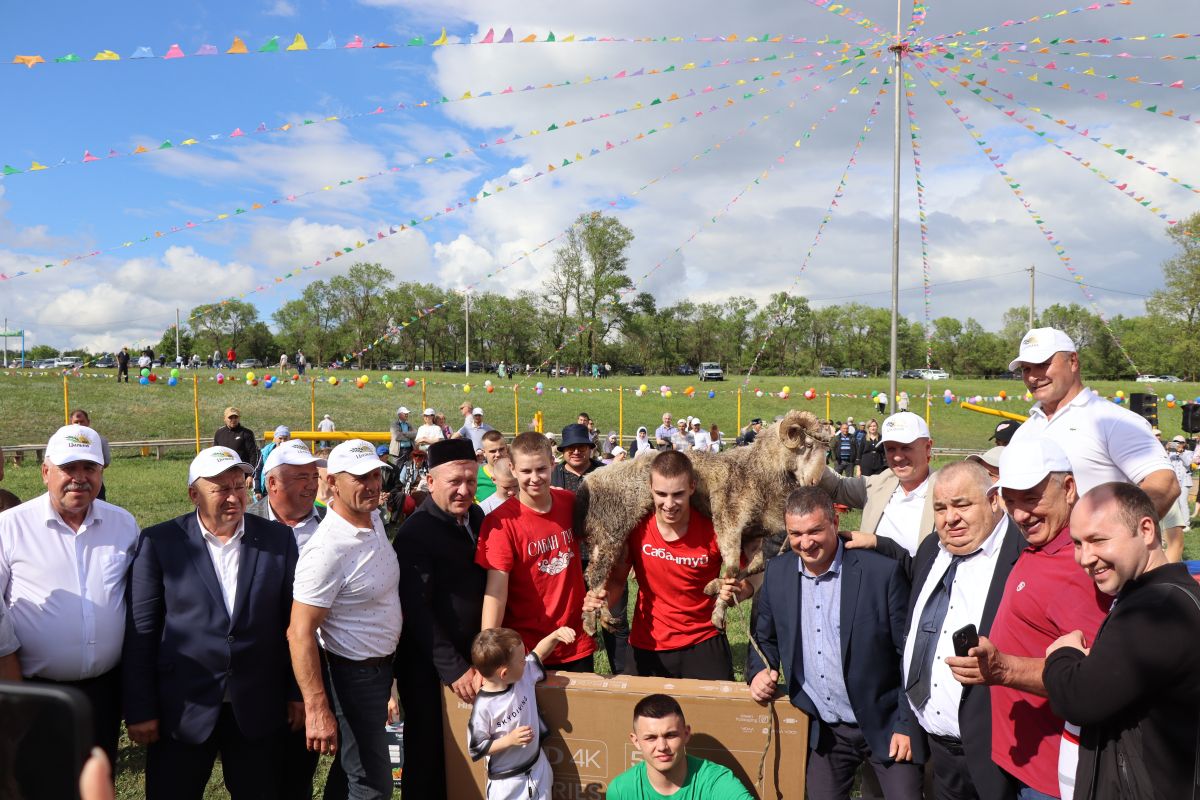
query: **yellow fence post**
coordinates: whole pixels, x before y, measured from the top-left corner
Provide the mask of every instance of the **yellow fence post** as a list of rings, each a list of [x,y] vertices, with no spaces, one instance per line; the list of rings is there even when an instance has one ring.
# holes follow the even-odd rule
[[[68,377],[65,371],[63,374],[63,386],[64,408],[64,426],[69,424],[69,418],[70,414],[69,405],[69,400]]]
[[[519,412],[519,386],[514,383],[513,390],[514,412],[514,437],[520,433]]]
[[[421,382],[422,411],[428,407],[426,397],[426,381],[424,377],[422,377]]]
[[[619,417],[618,440],[618,444],[623,447],[624,440],[623,431],[623,387],[618,387],[619,401]]]
[[[315,388],[316,382],[315,378],[310,378],[310,431],[315,434],[316,433],[315,410]],[[313,439],[310,443],[310,451],[315,453],[316,449],[316,443]]]
[[[828,421],[832,421],[831,412],[831,393],[827,389],[826,394],[826,415],[825,419]]]
[[[200,439],[200,427],[199,412],[198,389],[198,375],[193,374],[193,388],[194,420],[195,450],[197,454],[201,451]]]

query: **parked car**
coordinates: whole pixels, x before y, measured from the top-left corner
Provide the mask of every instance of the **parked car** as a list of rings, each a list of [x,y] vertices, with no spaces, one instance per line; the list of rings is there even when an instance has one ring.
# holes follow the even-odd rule
[[[702,362],[699,368],[698,375],[700,381],[724,381],[724,376],[723,371],[719,363],[715,362]]]
[[[53,366],[56,368],[73,368],[81,366],[84,360],[80,357],[68,356],[61,356],[53,360]]]
[[[861,376],[858,370],[851,368],[844,368],[839,372],[839,377],[844,378],[856,378]]]
[[[1176,376],[1172,375],[1162,375],[1157,377],[1158,381],[1163,382],[1175,383],[1182,382],[1182,379]]]
[[[441,363],[441,370],[445,372],[459,372],[463,370],[463,363],[453,360],[446,360]]]
[[[898,377],[904,379],[921,379],[921,374],[920,370],[910,369],[901,372]]]
[[[645,370],[643,366],[639,365],[626,365],[623,369],[626,375],[635,376],[645,376]]]
[[[828,366],[821,366],[818,371],[819,376],[823,378],[834,378],[838,377],[838,371],[836,368]]]
[[[102,369],[113,368],[116,366],[116,362],[112,356],[108,355],[105,355],[98,358],[92,365],[93,367]]]
[[[944,380],[949,378],[949,374],[943,370],[939,369],[923,369],[918,371],[922,380]]]
[[[248,369],[261,368],[263,365],[261,361],[255,358],[248,359],[245,359],[239,362],[237,366],[238,369]]]
[[[696,374],[696,370],[689,364],[680,364],[676,369],[676,374],[684,376]]]
[[[401,361],[399,362],[394,362],[389,365],[389,369],[392,371],[407,371],[409,368],[409,363]]]
[[[1158,382],[1162,380],[1159,376],[1146,374],[1138,374],[1135,380],[1140,383],[1151,383]]]
[[[51,359],[45,359],[36,361],[31,363],[31,366],[36,369],[53,369],[56,359]]]

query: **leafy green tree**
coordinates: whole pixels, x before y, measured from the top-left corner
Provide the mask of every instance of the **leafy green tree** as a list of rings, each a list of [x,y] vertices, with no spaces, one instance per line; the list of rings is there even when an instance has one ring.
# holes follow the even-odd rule
[[[193,346],[204,352],[220,351],[223,353],[232,346],[240,355],[248,328],[258,321],[258,310],[253,304],[239,300],[228,300],[222,302],[197,306],[190,311],[188,325],[194,337]]]

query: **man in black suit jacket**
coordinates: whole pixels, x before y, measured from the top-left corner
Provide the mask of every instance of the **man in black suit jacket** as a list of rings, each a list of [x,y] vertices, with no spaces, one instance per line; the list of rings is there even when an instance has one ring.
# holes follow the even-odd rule
[[[444,762],[441,701],[443,685],[449,686],[463,702],[472,703],[483,679],[471,665],[470,647],[481,626],[486,571],[475,564],[476,541],[485,516],[474,500],[478,470],[473,446],[468,438],[438,442],[429,447],[428,497],[401,527],[393,543],[401,569],[400,592],[404,621],[394,668],[405,720],[404,763],[415,767],[404,771],[401,788],[405,796],[429,799],[445,798]]]
[[[199,453],[189,469],[189,496],[197,511],[143,530],[131,572],[123,668],[125,717],[131,739],[147,746],[146,793],[148,800],[202,798],[217,753],[221,756],[226,786],[234,800],[278,797],[281,749],[286,728],[303,725],[303,708],[292,674],[286,634],[290,614],[297,547],[289,527],[244,513],[248,501],[245,480],[253,469],[228,448],[213,447]]]
[[[988,492],[993,482],[985,467],[973,460],[949,464],[940,470],[932,494],[937,537],[927,537],[920,545],[913,563],[913,581],[905,629],[907,633],[903,661],[906,692],[915,720],[928,736],[935,800],[1014,800],[1017,789],[991,758],[991,701],[986,687],[959,685],[944,660],[954,654],[952,633],[967,625],[975,625],[979,634],[988,636],[1010,571],[1026,543],[1017,525],[1008,517],[995,494]]]
[[[920,800],[922,770],[912,762],[924,762],[924,737],[912,737],[912,721],[901,683],[900,655],[903,645],[903,624],[910,586],[897,561],[873,552],[846,550],[839,541],[836,515],[830,497],[817,486],[795,489],[787,500],[785,519],[791,551],[770,561],[759,597],[754,638],[769,664],[753,653],[749,675],[752,696],[766,703],[776,691],[780,665],[787,677],[787,690],[793,704],[811,717],[806,790],[812,800],[848,798],[855,772],[864,760],[870,763],[888,800]]]

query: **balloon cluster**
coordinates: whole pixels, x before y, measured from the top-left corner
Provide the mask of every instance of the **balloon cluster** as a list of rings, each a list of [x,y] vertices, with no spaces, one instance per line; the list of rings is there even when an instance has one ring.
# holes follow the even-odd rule
[[[495,388],[490,379],[484,381],[484,385],[486,392],[490,394],[495,392]]]
[[[790,386],[784,386],[781,390],[778,395],[780,399],[788,399],[790,395],[791,391]]]
[[[540,381],[535,384],[535,390],[536,394],[540,396],[544,393],[544,383]]]
[[[1111,401],[1116,404],[1120,405],[1124,403],[1125,398],[1125,394],[1123,390],[1117,390]]]
[[[805,399],[810,400],[810,401],[815,399],[817,395],[815,388],[810,388],[805,391],[804,394]]]

